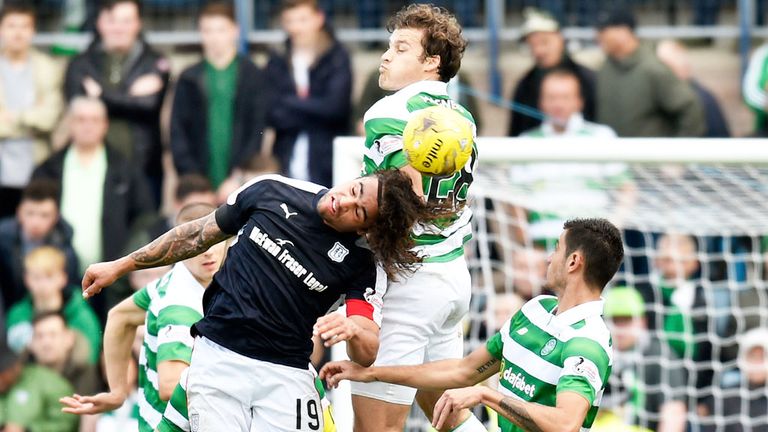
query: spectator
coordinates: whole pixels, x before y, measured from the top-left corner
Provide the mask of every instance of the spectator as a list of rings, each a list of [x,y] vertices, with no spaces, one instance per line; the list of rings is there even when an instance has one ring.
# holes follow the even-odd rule
[[[136,0],[106,0],[100,4],[100,9],[96,25],[97,35],[86,51],[73,59],[66,72],[65,83],[65,94],[68,101],[80,95],[101,99],[107,105],[110,121],[108,139],[109,145],[120,153],[122,157],[142,169],[154,195],[155,205],[159,205],[162,180],[160,121],[160,112],[169,77],[169,63],[167,59],[152,49],[141,36],[140,2]]]
[[[698,98],[704,112],[706,128],[704,137],[713,138],[725,138],[730,137],[729,127],[718,102],[714,95],[695,79],[693,79],[690,61],[686,48],[679,42],[672,40],[664,40],[657,45],[656,52],[659,59],[670,68],[675,75],[682,81],[687,83],[691,86]]]
[[[37,365],[24,365],[22,359],[4,344],[0,344],[0,427],[4,427],[3,432],[22,432],[26,431],[35,432],[49,431],[64,432],[74,432],[78,430],[78,417],[64,413],[58,408],[59,404],[58,399],[72,393],[72,386],[57,373],[47,368]]]
[[[553,70],[546,74],[541,82],[539,104],[541,111],[547,116],[542,124],[523,133],[522,136],[531,137],[562,138],[587,137],[606,138],[615,138],[616,134],[610,127],[585,121],[582,111],[584,107],[584,101],[578,77],[575,73],[565,70]]]
[[[96,365],[91,361],[92,353],[92,348],[86,338],[80,332],[70,329],[64,316],[56,311],[48,311],[36,315],[32,322],[33,336],[30,345],[30,352],[34,357],[35,363],[55,371],[69,382],[77,394],[91,394],[98,391],[102,386]]]
[[[66,320],[69,327],[81,333],[86,339],[89,345],[88,358],[93,365],[97,362],[101,346],[101,326],[94,312],[81,296],[79,287],[67,287],[66,275],[64,271],[64,254],[55,248],[48,246],[43,246],[31,252],[25,259],[25,281],[29,290],[29,295],[11,307],[8,313],[7,323],[8,333],[8,345],[17,353],[28,347],[33,335],[32,321],[35,315],[47,312],[60,312]]]
[[[201,12],[198,23],[202,42],[204,59],[184,71],[179,78],[175,93],[171,121],[171,147],[176,168],[180,175],[192,173],[207,176],[215,189],[231,174],[236,165],[260,151],[266,112],[266,87],[263,72],[246,57],[237,54],[237,45],[240,32],[232,4],[215,2],[207,5]]]
[[[696,276],[700,270],[700,263],[697,257],[698,247],[697,241],[692,236],[676,234],[665,234],[658,239],[656,245],[656,256],[654,260],[655,268],[658,273],[658,289],[664,309],[660,317],[660,329],[664,331],[662,336],[677,357],[685,359],[698,358],[697,354],[701,351],[695,342],[694,334],[700,332],[706,332],[707,327],[703,313],[697,313],[694,321],[694,310],[703,308],[705,299],[702,287],[697,283]]]
[[[755,115],[755,132],[759,135],[768,133],[768,43],[765,43],[755,50],[750,59],[744,78],[742,85],[742,91],[745,102]]]
[[[268,174],[275,174],[279,172],[279,165],[274,157],[270,155],[257,154],[252,157],[233,171],[231,176],[221,184],[216,192],[218,204],[223,204],[227,199],[230,194],[252,179],[258,176]]]
[[[267,68],[267,79],[272,89],[272,97],[268,117],[269,124],[274,127],[276,135],[273,152],[280,163],[283,173],[292,177],[330,186],[332,181],[333,139],[348,132],[351,112],[351,91],[352,75],[349,55],[326,24],[324,15],[315,0],[283,0],[281,14],[281,24],[288,36],[284,52],[272,51]]]
[[[714,427],[703,429],[707,432],[716,430],[726,432],[742,432],[746,431],[763,432],[768,431],[768,328],[755,328],[739,337],[739,347],[738,362],[739,381],[735,385],[725,386],[721,390],[726,396],[722,402],[722,412],[718,410],[713,398],[709,398],[708,412],[723,417],[741,415],[734,421],[728,421],[725,426],[717,429]]]
[[[611,126],[621,137],[699,137],[705,133],[704,113],[692,89],[676,77],[671,70],[662,64],[646,45],[642,45],[635,33],[635,19],[632,13],[626,10],[618,9],[600,18],[598,25],[598,40],[607,58],[597,75],[597,122]]]
[[[577,76],[580,83],[581,97],[584,104],[582,111],[587,120],[594,120],[595,112],[595,77],[593,71],[575,62],[568,53],[565,47],[565,40],[561,32],[557,21],[553,19],[551,15],[528,8],[525,12],[526,20],[522,28],[522,32],[536,64],[523,77],[515,88],[512,98],[514,103],[533,108],[539,108],[541,81],[547,72],[555,68],[569,70]],[[541,120],[515,110],[510,117],[509,136],[518,136],[522,133],[539,125]]]
[[[22,190],[29,180],[35,165],[48,155],[46,136],[55,126],[62,109],[62,96],[61,92],[62,76],[60,68],[52,59],[30,46],[35,32],[35,11],[28,5],[6,2],[0,11],[0,146],[4,149],[0,153],[0,217],[13,215],[20,200]]]
[[[55,247],[65,252],[67,277],[70,283],[79,283],[80,278],[77,257],[72,245],[73,229],[60,215],[59,202],[60,190],[57,182],[46,179],[38,179],[30,182],[24,190],[15,218],[0,219],[0,284],[5,310],[23,298],[27,293],[24,283],[23,261],[27,253],[40,246],[46,245]]]
[[[655,272],[653,292],[653,302],[662,306],[661,314],[655,313],[656,326],[662,339],[676,356],[687,361],[695,362],[695,370],[691,371],[690,386],[695,386],[700,394],[706,393],[705,387],[711,386],[714,372],[717,368],[713,363],[733,361],[733,356],[727,348],[727,339],[734,334],[735,323],[730,311],[730,293],[727,287],[718,287],[711,284],[704,285],[701,276],[701,266],[698,256],[699,245],[697,239],[691,236],[671,233],[662,235],[656,243],[656,255],[654,261]],[[703,397],[696,402],[703,403]]]
[[[601,408],[616,413],[624,412],[624,423],[653,431],[676,432],[683,432],[686,426],[685,381],[686,372],[678,358],[664,354],[662,342],[648,331],[644,300],[638,291],[629,287],[615,287],[606,293],[604,311],[612,336],[614,351],[613,367],[603,398]]]
[[[118,258],[125,249],[131,232],[152,210],[152,201],[145,181],[137,168],[127,162],[120,152],[104,144],[108,126],[106,106],[97,98],[76,97],[70,104],[69,114],[71,118],[72,140],[71,144],[55,154],[34,171],[33,177],[54,179],[63,185],[60,198],[62,215],[74,228],[73,246],[77,254],[82,273],[91,263]],[[109,291],[104,298],[95,298],[92,304],[104,323],[108,308],[127,295],[129,291],[126,285]]]

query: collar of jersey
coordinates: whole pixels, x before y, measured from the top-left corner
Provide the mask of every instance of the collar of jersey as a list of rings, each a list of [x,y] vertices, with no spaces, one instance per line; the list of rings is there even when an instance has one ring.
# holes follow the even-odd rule
[[[556,322],[560,325],[565,326],[569,326],[580,321],[593,316],[601,316],[603,312],[604,301],[601,297],[601,299],[580,304],[558,315],[554,315],[553,322]]]
[[[180,286],[186,289],[193,287],[203,290],[205,289],[197,280],[192,274],[183,262],[179,262],[174,265],[173,269],[172,280],[172,285],[168,286]]]
[[[408,85],[397,92],[397,94],[411,94],[426,93],[434,95],[448,95],[447,90],[447,83],[441,81],[429,80],[422,80]]]
[[[318,201],[330,191],[326,188],[319,191],[315,196],[312,201],[312,215],[324,226],[330,228],[324,221],[317,210]]]

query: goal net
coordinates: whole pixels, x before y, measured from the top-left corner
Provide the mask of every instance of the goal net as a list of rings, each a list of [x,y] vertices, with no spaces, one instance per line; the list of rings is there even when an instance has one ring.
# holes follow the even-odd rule
[[[528,299],[543,292],[547,257],[557,240],[565,220],[578,217],[605,217],[621,228],[625,243],[625,260],[618,274],[603,293],[621,305],[609,321],[614,340],[614,368],[593,431],[639,430],[621,426],[633,424],[647,431],[674,424],[696,431],[768,429],[768,295],[765,272],[768,232],[768,148],[763,140],[620,139],[604,141],[479,138],[480,161],[470,193],[474,213],[472,242],[466,248],[473,284],[473,295],[466,327],[466,352],[480,346]],[[339,180],[355,176],[359,169],[360,139],[337,139],[335,174]],[[644,312],[635,320],[626,296],[612,296],[612,289],[629,286]],[[430,430],[423,416],[415,409],[406,430]],[[493,428],[493,413],[479,408],[476,413]]]

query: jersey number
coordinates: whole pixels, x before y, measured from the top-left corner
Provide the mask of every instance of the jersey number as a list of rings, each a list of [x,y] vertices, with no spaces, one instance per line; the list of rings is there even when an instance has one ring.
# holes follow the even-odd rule
[[[317,402],[313,399],[306,400],[306,408],[308,418],[307,425],[311,430],[319,430],[320,424],[320,420]],[[302,430],[302,411],[303,405],[302,400],[297,398],[296,401],[296,430]]]

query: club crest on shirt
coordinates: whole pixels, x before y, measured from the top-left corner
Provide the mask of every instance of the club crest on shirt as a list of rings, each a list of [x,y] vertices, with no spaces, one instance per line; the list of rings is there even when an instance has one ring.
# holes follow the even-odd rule
[[[349,250],[340,243],[336,241],[334,245],[327,253],[330,259],[336,262],[341,263],[344,259],[349,253]]]
[[[551,338],[544,346],[541,350],[540,353],[541,356],[545,356],[550,354],[555,348],[557,341],[555,338]]]

